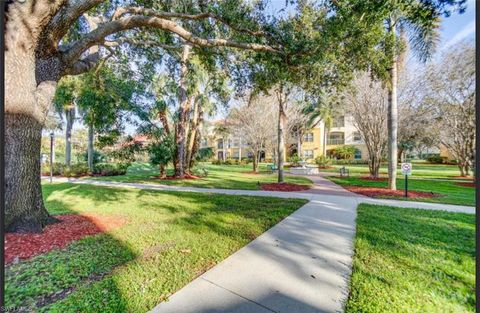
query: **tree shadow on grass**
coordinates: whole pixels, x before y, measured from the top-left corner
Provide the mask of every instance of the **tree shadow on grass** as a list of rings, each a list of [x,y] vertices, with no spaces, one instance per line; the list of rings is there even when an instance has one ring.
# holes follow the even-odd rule
[[[67,306],[62,306],[61,312],[72,311],[78,311],[79,303],[75,304],[75,291],[92,288],[96,282],[101,281],[116,267],[134,259],[137,255],[124,243],[108,233],[103,233],[92,236],[88,236],[70,243],[67,247],[45,253],[9,266],[5,270],[5,305],[19,308],[19,312],[30,312],[40,309],[45,309],[49,306],[58,302],[66,302]],[[122,299],[121,286],[111,285],[108,289],[108,298]],[[100,312],[89,306],[89,310],[79,310],[85,312]],[[106,297],[107,295],[99,293],[98,297]],[[91,305],[97,304],[103,301],[94,301]],[[68,303],[74,306],[68,310]],[[121,309],[114,312],[123,312]],[[67,297],[73,293],[73,297]],[[81,302],[82,306],[87,304]]]

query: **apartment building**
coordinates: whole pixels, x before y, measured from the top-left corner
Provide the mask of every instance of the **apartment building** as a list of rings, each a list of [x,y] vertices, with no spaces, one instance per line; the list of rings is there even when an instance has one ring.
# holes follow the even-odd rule
[[[318,156],[325,155],[330,156],[335,148],[344,145],[353,145],[356,149],[354,159],[368,159],[368,152],[364,142],[360,134],[353,123],[353,117],[348,116],[339,116],[334,119],[331,129],[327,130],[323,122],[319,121],[314,127],[304,134],[302,139],[300,155],[308,160],[312,160]],[[232,158],[239,159],[243,157],[250,157],[251,153],[248,147],[248,143],[238,135],[229,133],[221,130],[226,128],[227,122],[223,120],[210,122],[206,124],[203,131],[204,135],[201,144],[201,148],[212,147],[216,159],[221,159]],[[291,144],[286,147],[287,157],[299,152],[296,144]],[[270,152],[265,151],[261,158],[271,158]]]

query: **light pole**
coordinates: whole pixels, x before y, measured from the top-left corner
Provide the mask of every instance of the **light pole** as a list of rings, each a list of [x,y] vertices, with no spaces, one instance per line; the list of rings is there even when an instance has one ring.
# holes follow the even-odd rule
[[[53,173],[53,150],[54,138],[54,134],[52,131],[50,134],[50,183],[52,183]]]

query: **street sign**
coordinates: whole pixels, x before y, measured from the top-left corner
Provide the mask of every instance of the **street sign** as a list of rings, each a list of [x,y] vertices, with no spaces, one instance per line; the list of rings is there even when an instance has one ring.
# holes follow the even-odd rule
[[[402,175],[408,176],[406,175],[411,175],[412,167],[411,163],[402,163],[401,166]]]

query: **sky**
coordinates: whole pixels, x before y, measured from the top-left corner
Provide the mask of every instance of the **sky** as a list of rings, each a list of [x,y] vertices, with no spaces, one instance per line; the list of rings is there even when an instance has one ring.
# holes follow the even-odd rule
[[[438,49],[433,59],[437,61],[442,52],[464,40],[473,39],[475,38],[475,12],[476,0],[468,0],[466,6],[467,6],[466,10],[463,14],[453,13],[450,17],[442,19],[440,33],[440,41]],[[270,14],[279,14],[279,10],[285,7],[285,0],[271,0],[267,10]],[[410,56],[406,66],[416,66],[418,65],[413,56]],[[133,134],[135,130],[134,126],[128,125],[125,131],[129,134]],[[226,110],[220,110],[220,111],[215,118],[221,118],[226,114]],[[80,124],[76,123],[75,128],[83,128]]]

